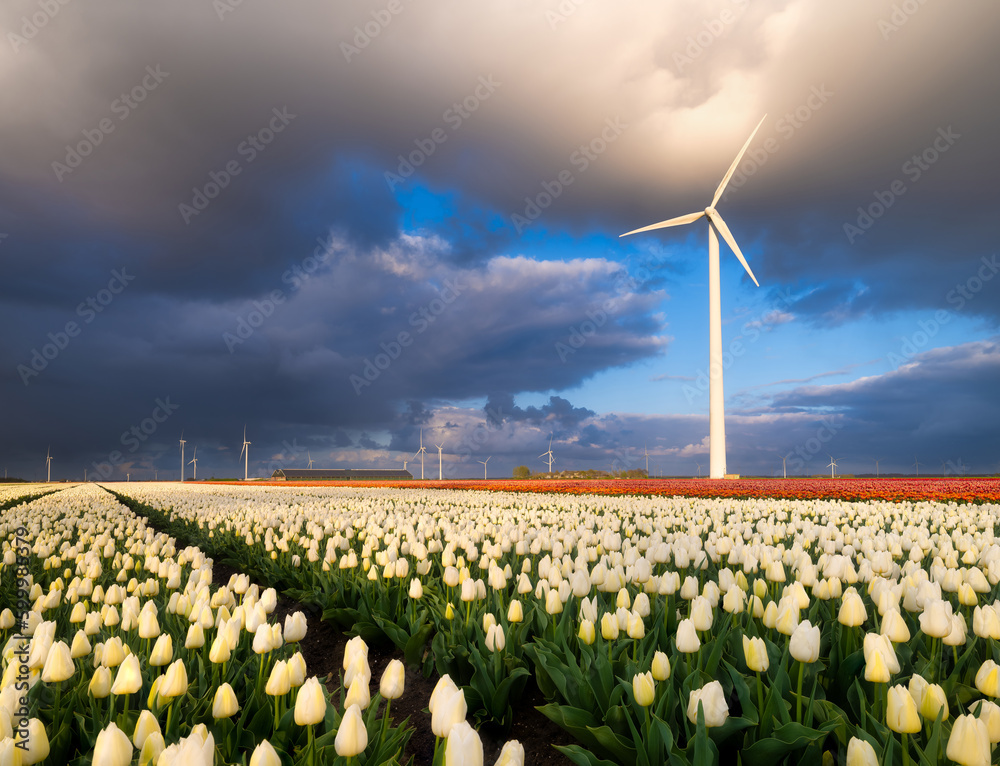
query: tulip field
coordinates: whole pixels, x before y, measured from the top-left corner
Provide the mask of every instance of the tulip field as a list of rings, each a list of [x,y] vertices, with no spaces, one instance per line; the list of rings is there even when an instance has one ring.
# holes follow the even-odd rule
[[[530,689],[545,701],[538,709],[573,739],[560,753],[580,766],[683,764],[987,764],[1000,762],[1000,513],[991,493],[945,483],[927,499],[641,496],[410,487],[324,487],[131,483],[61,489],[39,486],[0,490],[0,763],[161,765],[402,764],[411,759],[406,746],[420,724],[394,713],[393,701],[405,695],[404,665],[436,682],[429,706],[435,764],[483,764],[482,732],[509,732]],[[352,635],[333,679],[312,675],[296,645],[307,631],[306,611]],[[367,647],[378,644],[397,653],[380,678],[372,678]],[[510,739],[496,763],[523,764],[524,749]],[[302,607],[279,623],[273,616],[279,595]],[[213,565],[236,570],[226,583],[213,582]]]

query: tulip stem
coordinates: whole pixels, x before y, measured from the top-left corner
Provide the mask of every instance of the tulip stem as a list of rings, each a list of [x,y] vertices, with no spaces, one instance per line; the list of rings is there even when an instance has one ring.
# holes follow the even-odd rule
[[[804,662],[800,661],[797,683],[796,712],[796,721],[801,723],[802,717],[802,691],[804,671]]]
[[[313,724],[307,724],[308,738],[308,762],[309,766],[313,766],[315,762],[315,741],[313,728],[314,728]]]
[[[761,673],[757,672],[756,674],[757,684],[758,709],[760,717],[760,721],[763,722],[764,711],[763,694],[763,687]]]
[[[902,749],[902,756],[903,766],[909,766],[910,760],[908,750],[908,741],[907,743],[908,735],[904,731],[901,735]]]

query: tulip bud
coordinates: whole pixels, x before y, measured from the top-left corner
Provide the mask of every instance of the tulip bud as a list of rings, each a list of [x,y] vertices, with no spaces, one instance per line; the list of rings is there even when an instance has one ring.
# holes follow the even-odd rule
[[[634,675],[632,683],[634,696],[637,703],[643,707],[647,707],[652,704],[655,698],[655,683],[651,673],[647,672]]]
[[[210,661],[214,664],[221,664],[227,662],[231,656],[231,650],[227,639],[224,635],[220,634],[213,639],[209,655]]]
[[[946,602],[940,599],[935,599],[926,604],[924,609],[919,616],[920,629],[927,636],[938,638],[945,638],[952,631],[952,607],[950,602]]]
[[[349,758],[364,752],[368,742],[368,735],[360,708],[356,705],[350,705],[345,714],[337,731],[335,742],[335,749],[338,755]]]
[[[700,650],[701,643],[691,619],[682,619],[678,625],[677,632],[675,638],[675,643],[678,650],[683,653],[694,653]]]
[[[468,764],[472,766],[480,766],[483,762],[483,746],[479,735],[464,719],[453,726],[447,740],[444,762],[445,766],[458,766]]]
[[[17,729],[15,740],[15,752],[20,751],[22,762],[26,766],[42,762],[49,755],[50,747],[46,731],[43,722],[36,718],[30,718],[27,723],[27,727]]]
[[[223,683],[218,687],[213,701],[212,715],[215,720],[229,718],[239,711],[240,707],[234,691],[228,683]]]
[[[316,724],[324,720],[327,708],[327,700],[317,677],[313,676],[305,681],[303,685],[299,688],[296,697],[294,712],[295,723],[300,726]]]
[[[423,590],[421,581],[415,578],[410,581],[408,596],[412,599],[418,600],[423,597]]]
[[[745,660],[749,669],[754,672],[766,672],[769,667],[769,657],[767,652],[766,645],[762,638],[757,637],[751,638],[745,635],[743,637],[743,645]]]
[[[104,766],[128,766],[132,758],[133,747],[127,735],[119,729],[115,723],[111,722],[105,729],[98,733],[93,753],[93,764]]]
[[[659,681],[667,680],[670,677],[671,669],[668,657],[663,651],[656,651],[652,662],[651,673],[654,680]]]
[[[139,761],[139,766],[154,766],[157,762],[160,755],[166,747],[162,734],[158,732],[152,732],[146,738],[140,750]]]
[[[355,705],[364,711],[369,706],[371,700],[369,686],[369,678],[362,674],[357,674],[349,684],[347,694],[345,700],[345,707],[349,707]]]
[[[160,728],[159,723],[153,714],[148,710],[143,710],[140,714],[133,732],[132,742],[136,748],[141,750],[148,737],[154,733],[160,733]]]
[[[150,657],[149,662],[150,666],[159,667],[170,664],[173,658],[173,654],[172,637],[168,632],[160,635],[154,645]]]
[[[117,695],[137,693],[142,687],[142,676],[137,655],[131,654],[123,661],[119,667],[114,683],[111,688],[111,693]]]
[[[290,679],[288,674],[286,661],[279,660],[273,666],[267,682],[265,686],[265,693],[271,696],[280,696],[286,694],[290,691]]]
[[[507,618],[509,623],[519,623],[523,621],[523,608],[521,602],[518,600],[512,600],[509,606]]]
[[[249,766],[281,766],[281,758],[267,740],[263,740],[254,750],[250,759]],[[365,740],[364,745],[358,753],[363,752],[364,748],[367,744],[367,734],[365,731]],[[338,754],[344,755],[339,748],[337,750]],[[361,724],[362,729],[365,727],[362,719]],[[358,754],[353,752],[351,755]]]
[[[645,635],[645,625],[640,615],[632,614],[629,619],[628,623],[627,632],[628,636],[633,639],[642,639]]]
[[[790,639],[789,644],[790,653],[794,659],[807,663],[815,662],[819,658],[820,642],[820,631],[818,626],[812,626],[809,620],[804,620],[797,626]]]
[[[957,717],[948,740],[946,752],[947,757],[957,763],[969,766],[988,766],[991,762],[991,746],[987,726],[985,722],[970,714]]]
[[[721,726],[726,720],[729,714],[728,707],[720,681],[712,681],[700,689],[691,691],[689,698],[687,710],[687,718],[693,723],[697,723],[699,705],[703,708],[706,728]]]
[[[110,694],[112,683],[112,675],[109,668],[100,665],[95,671],[88,686],[88,693],[95,699],[104,699]]]
[[[843,595],[840,609],[838,613],[838,621],[843,625],[850,627],[855,627],[861,625],[867,618],[867,611],[863,601],[860,596],[853,588],[849,588]]]
[[[981,700],[973,704],[979,706],[976,710],[977,717],[986,723],[991,744],[995,744],[1000,741],[1000,705],[988,700]]]
[[[392,660],[388,664],[380,680],[380,693],[383,698],[388,699],[396,699],[402,696],[405,684],[405,666],[398,660]]]
[[[987,659],[981,666],[976,675],[975,680],[976,686],[982,694],[995,698],[1000,696],[1000,667],[991,659]]]
[[[198,649],[204,646],[205,641],[204,630],[199,622],[191,624],[187,633],[185,644],[185,648],[190,649]]]
[[[41,672],[41,680],[46,683],[59,683],[72,677],[76,670],[69,646],[64,641],[56,641],[50,648]]]
[[[594,624],[589,620],[585,619],[581,621],[578,633],[578,637],[585,645],[592,645],[596,639],[596,632]]]
[[[502,651],[505,647],[506,640],[502,627],[496,625],[492,625],[486,635],[485,640],[488,651]]]
[[[605,613],[601,619],[601,623],[602,637],[606,640],[614,640],[618,638],[619,632],[619,626],[618,621],[614,615],[610,613]]]
[[[168,700],[186,693],[188,688],[188,679],[185,664],[179,659],[170,664],[164,676],[159,688],[159,696],[168,699]]]
[[[846,760],[846,766],[879,766],[876,754],[872,745],[868,742],[853,736],[848,745]]]
[[[432,712],[432,720],[431,727],[434,734],[439,737],[448,737],[454,725],[465,720],[467,712],[467,705],[462,689],[457,689],[443,698],[438,699]]]
[[[942,687],[937,684],[930,684],[927,688],[922,700],[918,707],[919,712],[921,716],[930,721],[935,721],[939,713],[941,713],[942,720],[946,720],[949,715],[949,708],[946,696]]]
[[[912,697],[907,688],[901,685],[889,687],[887,701],[887,715],[886,724],[893,732],[907,734],[919,732],[921,728],[919,713]]]
[[[551,615],[560,614],[563,610],[563,605],[557,590],[549,590],[546,595],[545,608],[547,613]]]
[[[285,643],[292,643],[300,641],[306,636],[308,626],[306,617],[302,611],[297,611],[285,617],[283,639]]]
[[[306,676],[306,665],[305,660],[301,652],[297,652],[287,661],[286,666],[289,677],[290,688],[299,688],[305,680]]]
[[[493,766],[524,766],[525,754],[523,746],[516,740],[511,740],[506,742],[501,751],[499,756]]]

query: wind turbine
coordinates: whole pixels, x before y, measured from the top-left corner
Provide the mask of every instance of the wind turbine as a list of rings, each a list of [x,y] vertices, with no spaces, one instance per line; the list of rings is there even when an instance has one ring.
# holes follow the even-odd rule
[[[698,473],[699,479],[702,475],[702,465],[696,463],[698,469]]]
[[[649,478],[648,452],[647,444],[644,444],[644,452],[646,468],[646,478]]]
[[[308,469],[312,469],[314,461],[311,457],[311,453],[307,450],[308,462]]]
[[[185,472],[184,451],[184,446],[186,442],[183,438],[183,430],[181,436],[179,443],[180,444],[181,462],[181,481],[183,484],[185,477]]]
[[[248,448],[251,443],[246,440],[246,425],[244,429],[244,434],[243,445],[241,450],[240,457],[243,457],[245,452],[245,476],[244,480],[247,481],[248,479],[248,459],[249,453]]]
[[[404,460],[403,463],[403,470],[406,471],[407,465],[409,461],[408,460]]]
[[[482,463],[484,466],[484,480],[488,479],[487,478],[487,469],[486,467],[489,460],[493,456],[489,456],[485,461],[476,461]]]
[[[625,233],[622,237],[637,233],[691,223],[703,217],[708,218],[709,264],[709,315],[710,355],[710,479],[723,479],[726,472],[726,458],[724,412],[722,332],[719,251],[717,232],[723,237],[755,284],[760,286],[729,229],[715,208],[748,147],[765,119],[765,115],[745,143],[728,170],[717,189],[709,206],[702,211],[673,218]]]
[[[915,461],[914,465],[916,469],[916,476],[919,477],[919,465],[920,465],[915,456]]]
[[[786,460],[787,456],[783,456],[782,458],[783,468],[783,478],[787,478],[786,465]]]
[[[827,467],[831,467],[831,478],[835,478],[835,471],[837,467],[837,463],[835,459],[830,454],[831,462]]]
[[[422,428],[420,431],[420,448],[414,456],[420,455],[421,465],[421,480],[424,480],[424,455],[426,450],[422,443]]]
[[[442,453],[443,445],[435,445],[438,450],[439,454],[439,481],[443,480],[443,470]]]
[[[880,477],[879,476],[879,465],[880,459],[877,457],[874,458],[876,465],[876,478]]]
[[[550,435],[550,442],[548,450],[540,455],[539,458],[543,457],[548,456],[548,473],[551,474],[552,472],[552,464],[554,460],[553,454],[551,449],[552,441],[552,435]]]
[[[47,451],[46,463],[47,467],[47,482],[51,482],[51,464],[52,458],[50,454],[50,448],[48,448]]]
[[[197,461],[196,454],[197,446],[194,449],[193,459],[187,464],[193,464],[194,470],[193,480],[196,480],[197,476]]]

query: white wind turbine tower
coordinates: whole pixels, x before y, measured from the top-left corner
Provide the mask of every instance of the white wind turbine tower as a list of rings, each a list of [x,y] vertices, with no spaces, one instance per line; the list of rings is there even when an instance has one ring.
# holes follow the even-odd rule
[[[836,459],[834,459],[832,455],[830,455],[831,461],[828,465],[831,469],[831,478],[836,478],[835,471],[838,466]]]
[[[646,470],[646,478],[649,478],[648,454],[648,445],[644,443],[644,451]]]
[[[426,450],[422,443],[422,428],[420,431],[420,448],[414,456],[415,458],[418,454],[420,456],[421,464],[421,480],[424,480],[424,455],[426,452]]]
[[[179,442],[180,446],[181,464],[181,476],[180,481],[184,483],[185,477],[185,472],[184,451],[184,446],[186,442],[183,438],[183,430]]]
[[[875,460],[876,468],[876,478],[880,477],[879,476],[879,466],[880,458],[876,457],[873,459]]]
[[[244,429],[244,434],[243,445],[241,450],[240,457],[244,457],[245,452],[245,475],[244,480],[247,481],[248,479],[248,459],[249,453],[248,448],[250,445],[252,443],[246,440],[246,425]]]
[[[307,451],[308,461],[308,468],[311,469],[313,468],[313,464],[314,462],[309,451]]]
[[[443,468],[442,453],[443,445],[435,445],[438,450],[439,454],[439,481],[443,480]]]
[[[493,456],[489,456],[485,461],[476,461],[482,463],[484,466],[484,480],[488,479],[487,474],[487,464],[489,460]]]
[[[723,479],[726,473],[726,458],[724,412],[722,335],[719,245],[716,230],[723,237],[755,284],[760,286],[729,229],[715,208],[748,147],[765,119],[765,115],[745,143],[728,170],[717,189],[709,206],[700,212],[683,215],[625,233],[622,237],[637,233],[691,223],[703,217],[708,218],[709,264],[709,312],[710,356],[710,479]]]
[[[914,466],[916,470],[916,476],[919,477],[919,463],[915,455],[915,461]]]
[[[554,461],[554,457],[551,449],[553,436],[550,434],[550,442],[548,450],[540,455],[539,456],[540,458],[548,456],[548,473],[551,474],[552,472],[552,464]]]
[[[50,454],[50,448],[48,448],[47,451],[46,463],[47,467],[47,482],[51,482],[51,464],[52,458]]]
[[[193,480],[196,480],[197,476],[197,461],[196,454],[197,446],[194,449],[193,459],[187,464],[193,464],[194,468]]]

